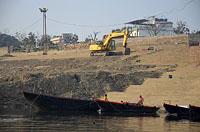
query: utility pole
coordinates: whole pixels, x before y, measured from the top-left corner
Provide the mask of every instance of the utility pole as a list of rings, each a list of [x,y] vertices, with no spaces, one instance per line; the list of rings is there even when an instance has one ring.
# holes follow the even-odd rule
[[[48,46],[47,43],[46,28],[46,12],[49,10],[46,8],[41,9],[43,8],[39,8],[39,9],[43,14],[43,37],[45,41],[43,45],[43,55],[47,55]]]

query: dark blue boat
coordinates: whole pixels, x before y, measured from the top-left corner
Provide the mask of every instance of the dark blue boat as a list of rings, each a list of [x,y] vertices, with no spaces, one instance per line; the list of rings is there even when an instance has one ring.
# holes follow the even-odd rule
[[[57,97],[45,95],[38,94],[26,92],[23,92],[26,99],[33,105],[38,107],[40,111],[45,112],[56,112],[60,113],[77,112],[96,113],[102,114],[127,115],[156,115],[156,112],[161,108],[154,106],[141,106],[133,103],[121,102],[116,102],[101,100],[97,99],[89,100],[76,99],[68,98]]]
[[[68,98],[57,97],[45,95],[37,94],[33,93],[23,92],[24,94],[24,96],[28,101],[39,109],[39,111],[54,112],[52,111],[58,112],[65,113],[63,112],[72,111],[80,111],[97,112],[95,111],[99,109],[99,106],[95,104],[95,101],[89,100],[74,99]]]
[[[175,114],[180,117],[188,117],[189,115],[189,107],[188,107],[177,105],[168,104],[164,103],[164,105],[163,105],[166,111],[170,114]]]
[[[194,121],[200,121],[200,107],[199,106],[189,105],[190,111],[190,119]]]
[[[200,121],[200,107],[198,106],[190,105],[187,107],[182,106],[178,105],[165,104],[164,102],[164,105],[163,105],[166,111],[169,113],[168,118],[171,119],[179,119],[177,120],[184,119],[188,119],[192,121]]]

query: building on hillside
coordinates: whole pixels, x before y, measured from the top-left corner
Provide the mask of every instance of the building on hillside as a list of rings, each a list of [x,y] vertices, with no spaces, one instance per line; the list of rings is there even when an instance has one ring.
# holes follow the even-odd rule
[[[70,33],[63,33],[59,36],[53,36],[53,38],[51,40],[52,43],[55,44],[63,44],[64,45],[76,43],[78,40],[78,35]]]
[[[53,39],[52,37],[50,41],[54,44],[60,44],[62,40],[61,36],[53,36]]]
[[[157,36],[172,35],[174,34],[173,27],[173,23],[168,21],[167,19],[157,18],[154,16],[150,17],[147,19],[145,19],[135,20],[127,23],[125,24],[132,25],[128,27],[129,33],[130,31],[130,36],[136,37],[140,36],[144,37],[145,36]]]

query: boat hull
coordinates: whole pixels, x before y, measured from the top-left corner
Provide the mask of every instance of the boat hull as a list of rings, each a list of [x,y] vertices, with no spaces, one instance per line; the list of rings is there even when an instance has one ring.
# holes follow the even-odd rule
[[[24,92],[24,94],[25,98],[29,101],[41,111],[55,111],[59,112],[76,111],[95,111],[95,113],[97,108],[98,110],[98,106],[93,103],[96,103],[89,100],[81,100],[65,98],[56,97],[44,95],[37,94]]]
[[[200,121],[200,107],[199,106],[189,105],[190,111],[190,116],[191,120],[198,121]]]
[[[165,109],[170,115],[168,115],[168,118],[171,119],[178,119],[176,120],[184,119],[188,119],[192,121],[200,121],[200,108],[199,106],[189,105],[189,107],[187,108],[176,105],[166,104],[163,105]]]
[[[159,107],[153,106],[155,107],[149,106],[140,106],[136,104],[130,103],[125,103],[127,102],[122,103],[106,101],[102,100],[96,100],[101,107],[102,108],[102,112],[111,113],[126,114],[130,114],[132,113],[134,115],[141,115],[139,114],[146,115],[155,114],[159,109]]]
[[[177,105],[165,104],[164,102],[164,105],[163,105],[166,111],[170,114],[177,114],[177,116],[184,117],[188,117],[189,115],[189,108],[182,107]]]
[[[155,115],[156,113],[159,109],[159,107],[153,106],[139,106],[135,104],[119,102],[115,102],[100,100],[84,100],[78,99],[64,98],[51,96],[43,95],[32,93],[24,92],[24,94],[25,98],[33,104],[33,105],[38,107],[39,109],[39,111],[48,112],[57,112],[61,113],[76,112],[96,113],[98,112],[100,114],[112,114],[116,115],[120,114],[125,115]]]

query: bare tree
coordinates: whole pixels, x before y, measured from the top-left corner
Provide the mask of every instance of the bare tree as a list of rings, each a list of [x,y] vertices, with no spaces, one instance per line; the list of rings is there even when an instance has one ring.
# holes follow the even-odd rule
[[[186,22],[180,21],[178,21],[177,24],[176,28],[174,28],[174,32],[177,34],[188,34],[190,31],[188,27],[187,26]]]
[[[98,40],[97,35],[100,33],[98,32],[93,32],[93,34],[90,34],[88,37],[93,41],[97,41]]]
[[[152,36],[156,36],[163,30],[166,25],[165,23],[160,24],[162,23],[156,24],[157,23],[153,24],[147,24],[145,27],[148,31],[151,37]]]

